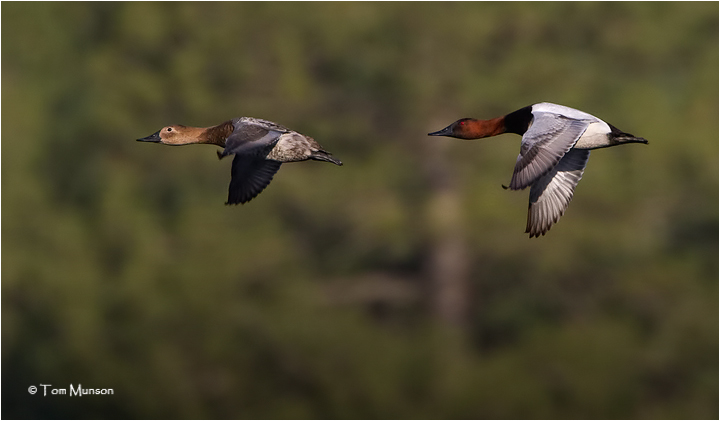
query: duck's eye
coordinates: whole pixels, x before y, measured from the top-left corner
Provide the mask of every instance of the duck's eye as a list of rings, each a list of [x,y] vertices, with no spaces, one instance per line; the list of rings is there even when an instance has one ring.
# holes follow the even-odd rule
[[[459,124],[461,125],[459,126],[464,126],[465,124],[464,120],[463,122],[462,120]]]
[[[170,128],[169,126],[167,129],[167,132],[171,132],[172,130],[171,126]]]

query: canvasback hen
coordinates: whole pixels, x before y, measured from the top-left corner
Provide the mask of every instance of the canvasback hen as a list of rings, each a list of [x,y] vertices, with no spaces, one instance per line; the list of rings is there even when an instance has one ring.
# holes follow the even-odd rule
[[[526,231],[531,238],[544,235],[564,213],[583,174],[591,150],[629,143],[649,143],[646,139],[624,132],[590,114],[565,106],[544,102],[525,107],[504,116],[488,120],[465,118],[458,120],[442,130],[427,134],[431,136],[445,136],[463,139],[477,139],[499,135],[503,133],[514,133],[522,136],[521,149],[517,158],[509,188],[513,190],[521,190],[531,186]]]
[[[225,148],[217,153],[220,159],[230,155],[235,155],[232,164],[231,179],[227,204],[243,204],[250,201],[266,188],[283,163],[310,160],[326,161],[341,166],[342,162],[323,149],[314,139],[270,121],[248,117],[241,117],[210,127],[202,128],[179,125],[166,126],[157,132],[137,141],[160,143],[168,145],[211,144]]]

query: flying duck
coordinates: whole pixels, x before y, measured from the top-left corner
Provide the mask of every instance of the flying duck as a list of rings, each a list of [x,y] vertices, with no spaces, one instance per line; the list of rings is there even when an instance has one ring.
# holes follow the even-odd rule
[[[463,139],[477,139],[494,136],[504,133],[514,133],[522,136],[521,149],[517,158],[509,188],[513,190],[521,190],[531,186],[526,231],[531,238],[544,235],[563,214],[572,198],[575,187],[582,177],[591,150],[629,143],[649,143],[646,139],[624,132],[596,117],[587,113],[565,106],[544,102],[525,107],[504,116],[486,120],[463,118],[440,130],[427,135],[432,136],[445,136]]]
[[[227,204],[236,204],[249,202],[267,187],[282,163],[302,161],[310,159],[330,162],[339,166],[343,163],[327,152],[312,138],[270,121],[248,117],[240,117],[211,127],[201,128],[178,125],[166,126],[157,132],[137,141],[160,143],[168,145],[211,144],[225,148],[217,153],[220,159],[230,155],[235,155],[232,164],[231,179]]]

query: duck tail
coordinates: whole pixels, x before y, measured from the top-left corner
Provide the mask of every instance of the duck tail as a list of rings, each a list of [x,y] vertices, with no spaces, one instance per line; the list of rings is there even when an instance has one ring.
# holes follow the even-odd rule
[[[612,138],[619,143],[639,143],[650,144],[645,138],[635,136],[629,133],[623,132],[612,125],[608,124],[611,129]]]
[[[649,144],[648,140],[644,139],[646,138],[638,137],[628,134],[624,135],[626,136],[616,136],[615,139],[616,140],[620,143],[638,143]]]
[[[334,157],[329,153],[325,151],[321,150],[317,150],[319,151],[314,151],[310,157],[310,158],[314,160],[330,162],[336,165],[341,166],[344,164],[339,160]]]

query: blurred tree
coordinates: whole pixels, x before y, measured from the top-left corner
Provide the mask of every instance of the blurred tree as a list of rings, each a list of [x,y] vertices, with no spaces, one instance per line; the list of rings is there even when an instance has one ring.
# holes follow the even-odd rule
[[[427,271],[433,285],[431,295],[434,299],[434,308],[441,320],[459,327],[465,327],[469,313],[469,299],[470,289],[468,273],[467,249],[464,237],[463,222],[457,177],[443,149],[449,144],[425,140],[424,144],[425,156],[425,168],[429,191],[427,224],[431,233],[429,244],[430,248]]]

